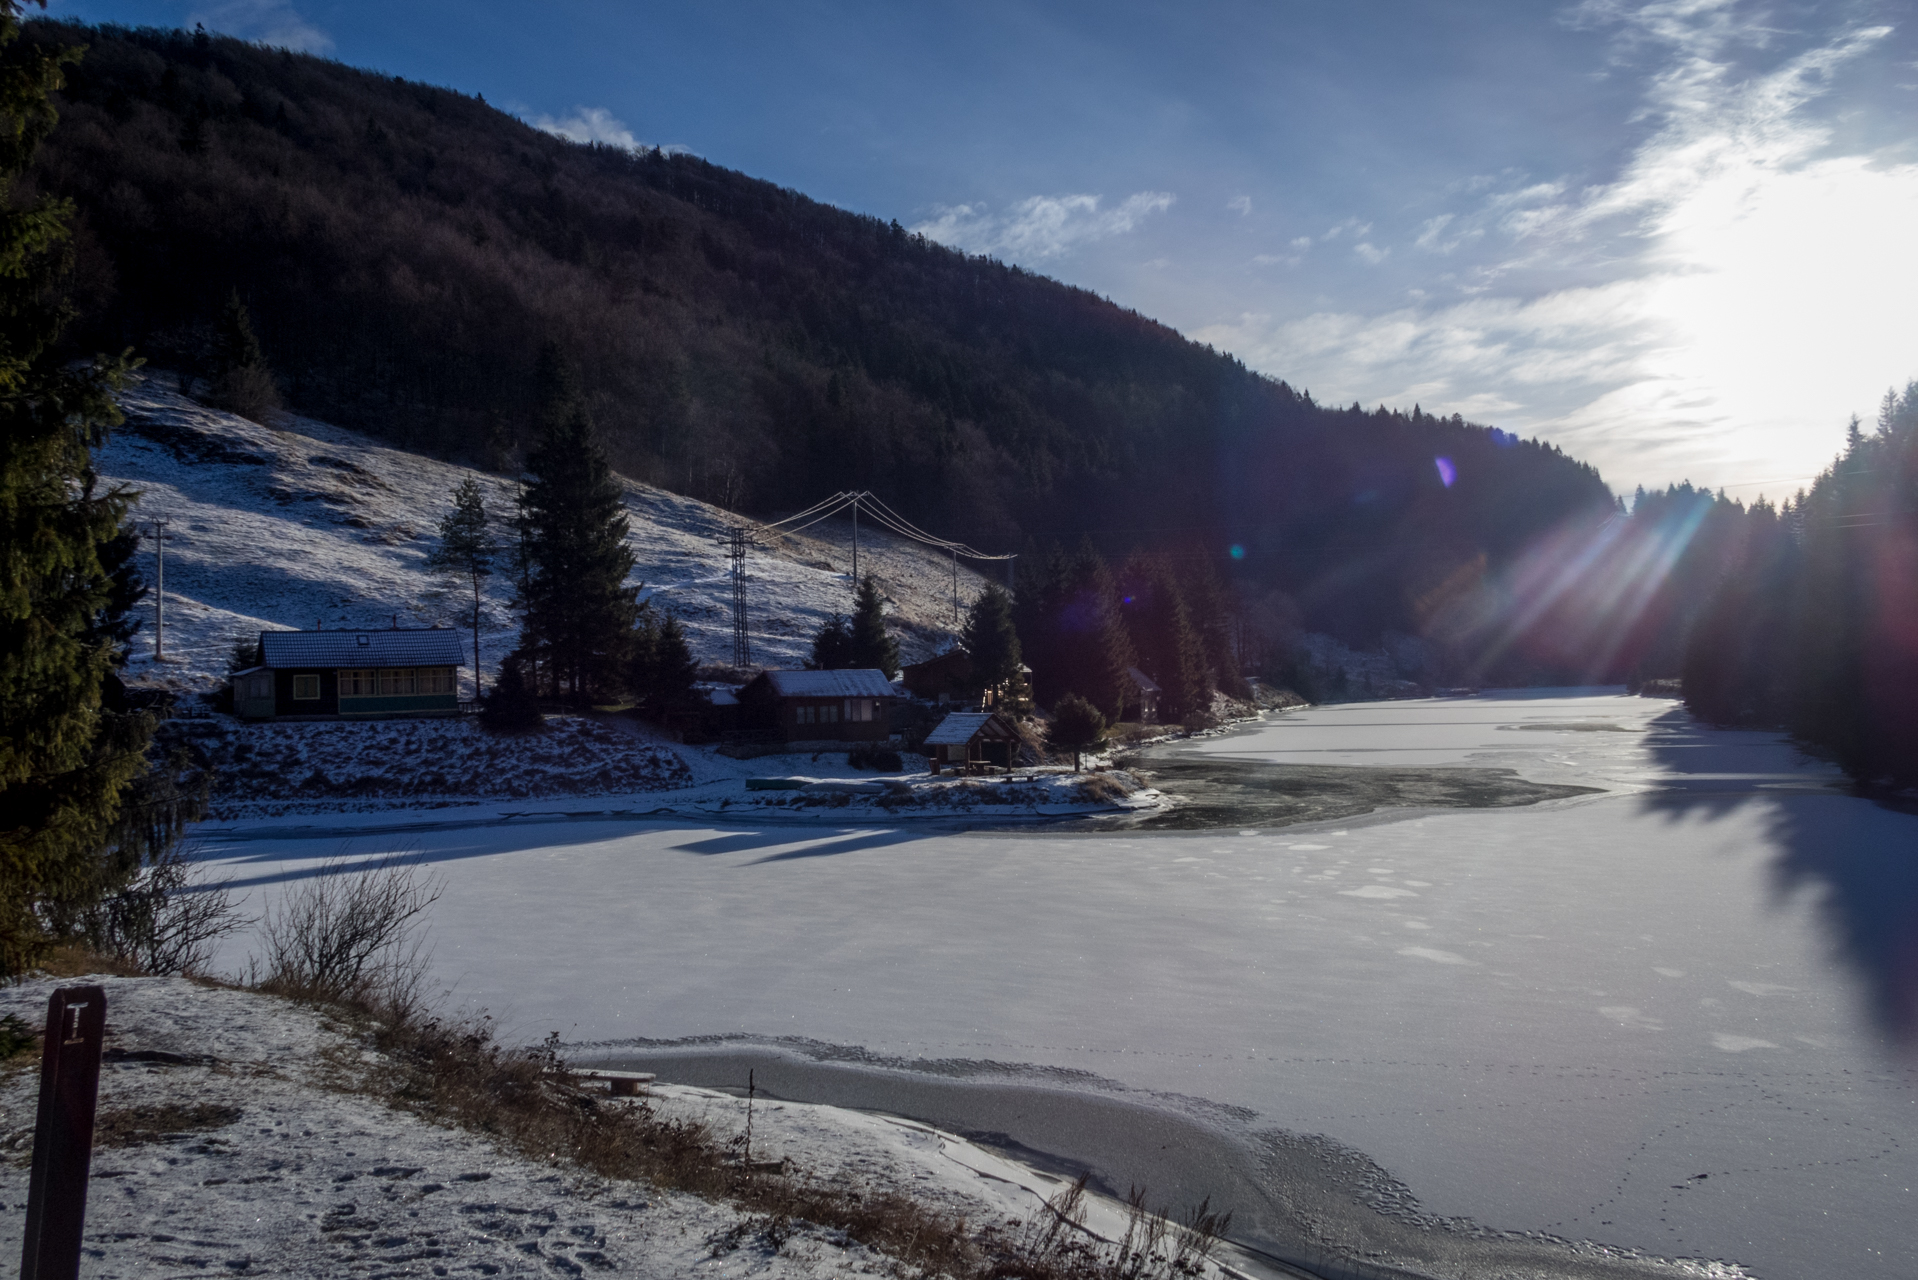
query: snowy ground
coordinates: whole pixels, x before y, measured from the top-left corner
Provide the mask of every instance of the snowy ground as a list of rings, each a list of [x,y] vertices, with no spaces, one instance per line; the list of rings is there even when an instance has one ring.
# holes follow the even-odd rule
[[[133,520],[167,520],[165,664],[153,664],[153,617],[136,638],[131,678],[200,689],[223,677],[234,638],[268,629],[453,625],[470,628],[470,596],[423,564],[458,484],[470,474],[480,481],[489,511],[504,522],[513,514],[514,482],[387,447],[354,432],[295,416],[274,430],[174,395],[156,374],[121,397],[128,422],[95,457],[102,479],[140,490]],[[731,584],[719,537],[740,518],[713,506],[625,480],[636,572],[648,598],[682,617],[698,659],[731,662]],[[851,610],[851,526],[830,520],[749,555],[747,599],[756,663],[798,666],[826,614]],[[927,549],[862,526],[860,570],[875,574],[891,602],[890,616],[908,662],[941,652],[953,635],[953,566]],[[483,594],[482,656],[489,670],[515,644],[510,575],[502,566]],[[962,608],[982,590],[982,578],[960,564],[956,584]],[[145,540],[139,564],[150,584],[155,578],[153,543]]]
[[[82,1272],[89,1280],[210,1274],[309,1276],[581,1275],[809,1277],[894,1274],[886,1259],[827,1231],[804,1228],[775,1249],[734,1208],[504,1152],[475,1133],[436,1127],[355,1090],[360,1069],[379,1064],[345,1029],[288,1002],[178,980],[96,978],[108,991],[107,1055],[100,1086],[99,1132],[146,1130],[145,1141],[96,1143]],[[974,1223],[1021,1221],[1065,1186],[1061,1179],[924,1125],[889,1116],[761,1100],[753,1114],[755,1159],[782,1158],[814,1177],[906,1192]],[[656,1089],[649,1103],[668,1116],[704,1122],[723,1140],[743,1128],[745,1103],[722,1092],[669,1085]],[[20,1059],[0,1077],[0,1143],[18,1154],[31,1151],[38,1063]],[[0,1162],[0,1251],[17,1255],[27,1191],[26,1160]],[[39,1026],[53,981],[34,981],[0,991],[0,1010]],[[1113,1239],[1124,1222],[1117,1204],[1094,1197],[1085,1227]],[[184,1062],[126,1061],[144,1050],[185,1058]]]
[[[1218,1169],[1251,1171],[1215,1199],[1240,1212],[1235,1235],[1280,1249],[1302,1230],[1285,1154],[1314,1133],[1378,1162],[1347,1214],[1312,1226],[1431,1274],[1490,1273],[1431,1261],[1492,1228],[1740,1265],[1763,1277],[1918,1275],[1918,1074],[1911,1051],[1918,879],[1908,863],[1918,821],[1843,794],[1835,774],[1768,735],[1699,730],[1669,701],[1564,692],[1318,708],[1179,749],[1265,761],[1513,768],[1525,779],[1606,789],[1527,808],[1382,813],[1333,825],[1188,832],[947,831],[910,824],[732,821],[411,822],[406,830],[260,823],[210,838],[206,859],[262,899],[332,856],[413,848],[449,877],[435,920],[436,966],[461,1002],[488,1008],[527,1042],[550,1031],[627,1056],[756,1048],[853,1071],[874,1064],[928,1081],[962,1070],[1184,1116],[1219,1146]],[[1119,1188],[1171,1157],[1086,1131],[1028,1144],[1085,1162]]]

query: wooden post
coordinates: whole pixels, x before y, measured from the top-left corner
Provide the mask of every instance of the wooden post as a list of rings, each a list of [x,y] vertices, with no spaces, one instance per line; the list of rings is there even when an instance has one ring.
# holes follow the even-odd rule
[[[50,998],[43,1050],[42,1073],[30,1177],[21,1280],[78,1280],[106,1005],[104,991],[99,985],[56,989]]]
[[[153,662],[158,663],[164,661],[163,649],[164,637],[164,561],[165,521],[156,520],[154,524],[156,548],[155,626],[155,650]]]

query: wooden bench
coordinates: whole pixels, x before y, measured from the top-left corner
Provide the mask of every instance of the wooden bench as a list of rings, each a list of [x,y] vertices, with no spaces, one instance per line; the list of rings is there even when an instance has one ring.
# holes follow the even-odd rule
[[[580,1080],[607,1081],[611,1094],[617,1096],[641,1096],[644,1086],[657,1080],[655,1073],[594,1069],[569,1069],[565,1074],[571,1078]]]

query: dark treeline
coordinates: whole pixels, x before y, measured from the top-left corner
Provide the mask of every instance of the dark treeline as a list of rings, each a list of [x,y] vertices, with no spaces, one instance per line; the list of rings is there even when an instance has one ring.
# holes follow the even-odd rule
[[[1888,393],[1872,432],[1853,422],[1845,450],[1810,488],[1778,510],[1763,502],[1744,511],[1727,543],[1722,572],[1691,629],[1683,656],[1683,684],[1689,707],[1702,718],[1722,724],[1788,728],[1804,740],[1829,750],[1852,774],[1868,781],[1918,782],[1918,381],[1899,394]]]
[[[609,462],[620,471],[745,512],[792,510],[840,488],[872,488],[921,524],[996,550],[1087,535],[1116,563],[1140,547],[1243,548],[1228,567],[1234,588],[1305,624],[1368,644],[1381,630],[1417,631],[1436,591],[1508,559],[1542,530],[1578,512],[1609,513],[1611,500],[1595,472],[1549,448],[1447,417],[1331,407],[1109,301],[687,156],[574,145],[535,130],[473,97],[216,36],[30,23],[30,41],[89,46],[59,97],[61,123],[37,159],[34,181],[78,207],[73,284],[86,320],[71,333],[76,350],[134,348],[232,398],[264,392],[234,349],[231,301],[238,297],[286,404],[420,449],[502,470],[522,464],[540,440],[536,352],[554,341],[572,357]]]

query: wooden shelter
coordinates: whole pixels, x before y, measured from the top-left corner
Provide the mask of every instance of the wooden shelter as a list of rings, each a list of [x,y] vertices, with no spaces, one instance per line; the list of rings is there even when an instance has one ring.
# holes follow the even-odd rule
[[[913,697],[942,704],[975,701],[978,690],[971,685],[972,662],[964,647],[956,645],[945,653],[922,662],[905,666],[901,674],[901,684]]]
[[[926,738],[922,744],[928,757],[930,773],[939,774],[945,766],[964,772],[982,772],[988,765],[997,764],[1011,772],[1022,741],[1011,719],[997,712],[956,712],[948,715]]]

